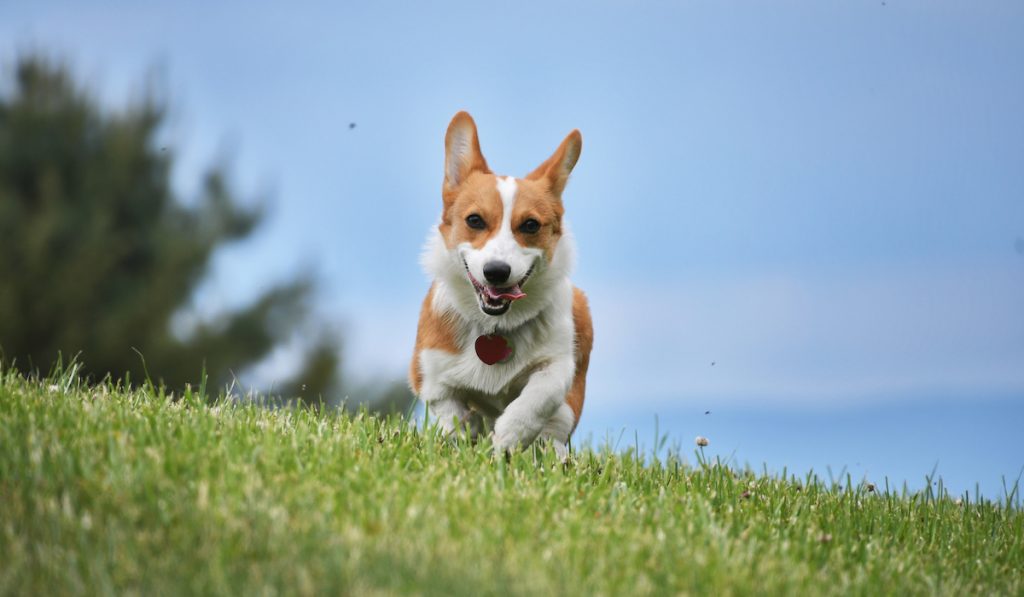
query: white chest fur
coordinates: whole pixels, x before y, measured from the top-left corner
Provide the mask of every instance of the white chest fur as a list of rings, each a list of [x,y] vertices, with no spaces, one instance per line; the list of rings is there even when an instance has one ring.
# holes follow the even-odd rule
[[[506,404],[516,397],[533,371],[555,360],[574,353],[574,329],[572,315],[572,288],[567,279],[552,289],[551,302],[534,317],[511,330],[489,329],[478,321],[468,321],[457,318],[457,344],[460,348],[459,352],[453,353],[437,350],[424,350],[420,355],[420,366],[425,382],[439,384],[451,389],[468,390],[495,399],[497,404]],[[510,340],[514,352],[508,361],[489,365],[481,361],[475,350],[475,341],[480,335],[498,333]],[[445,310],[448,295],[442,281],[437,289],[433,308]]]

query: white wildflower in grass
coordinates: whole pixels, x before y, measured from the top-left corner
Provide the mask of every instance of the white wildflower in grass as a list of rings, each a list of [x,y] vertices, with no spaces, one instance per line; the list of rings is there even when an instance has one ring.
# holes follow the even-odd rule
[[[705,437],[701,436],[697,436],[695,439],[696,446],[701,447],[705,447],[709,445],[709,440]]]

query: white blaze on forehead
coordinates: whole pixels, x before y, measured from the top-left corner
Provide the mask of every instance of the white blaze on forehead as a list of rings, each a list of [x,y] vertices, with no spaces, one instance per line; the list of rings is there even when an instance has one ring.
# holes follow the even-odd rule
[[[484,258],[484,262],[491,260],[505,261],[511,265],[513,277],[521,275],[526,272],[523,255],[525,248],[518,244],[514,236],[512,228],[512,216],[513,208],[517,194],[517,183],[514,177],[497,178],[496,187],[502,200],[503,206],[503,216],[497,234],[487,241],[481,252]]]
[[[517,192],[517,185],[516,181],[513,177],[509,176],[510,177],[498,178],[496,186],[503,203],[503,217],[499,234],[504,234],[507,230],[511,235],[511,227],[512,211]]]

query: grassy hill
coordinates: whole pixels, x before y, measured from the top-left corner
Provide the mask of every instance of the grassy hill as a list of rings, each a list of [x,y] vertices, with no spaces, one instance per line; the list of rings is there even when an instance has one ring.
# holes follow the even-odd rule
[[[85,387],[70,372],[28,381],[9,371],[0,371],[0,594],[381,594],[404,593],[485,595],[609,594],[1024,594],[1024,514],[1007,504],[954,499],[934,490],[905,496],[862,485],[829,486],[813,478],[781,479],[706,463],[646,462],[632,454],[580,448],[565,468],[548,451],[520,452],[509,461],[491,458],[487,445],[451,444],[399,421],[292,409],[266,409],[223,402],[207,405],[197,391],[173,400],[156,390],[128,390],[113,384]]]

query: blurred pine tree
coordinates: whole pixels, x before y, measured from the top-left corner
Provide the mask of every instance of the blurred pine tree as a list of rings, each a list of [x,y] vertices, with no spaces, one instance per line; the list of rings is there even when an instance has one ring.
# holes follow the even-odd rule
[[[104,110],[87,91],[79,87],[65,66],[37,56],[21,58],[15,67],[13,85],[0,85],[0,356],[23,371],[46,370],[57,357],[79,354],[92,377],[145,379],[146,373],[175,390],[198,380],[205,366],[211,383],[229,384],[234,374],[263,359],[271,349],[294,333],[306,318],[312,280],[303,277],[277,285],[241,309],[202,324],[182,337],[171,330],[172,315],[187,305],[218,246],[250,236],[263,213],[238,205],[222,171],[214,167],[206,174],[201,196],[192,208],[177,200],[169,178],[173,153],[157,146],[157,136],[167,109],[151,97],[120,111]],[[298,377],[279,387],[284,397],[329,402],[338,388],[337,348],[327,339],[314,344]]]

